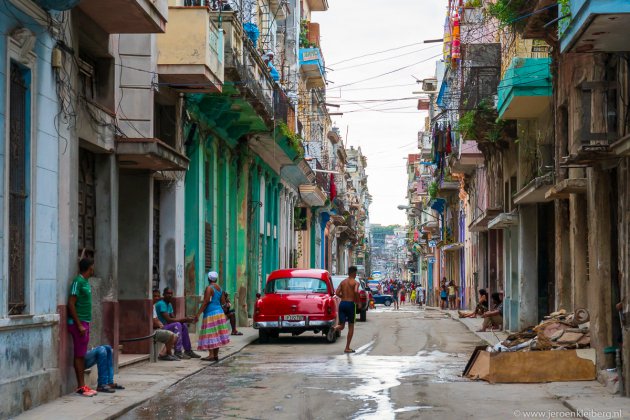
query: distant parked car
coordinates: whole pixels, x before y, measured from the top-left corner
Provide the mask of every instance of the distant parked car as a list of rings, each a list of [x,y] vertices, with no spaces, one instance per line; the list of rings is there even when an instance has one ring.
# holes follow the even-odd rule
[[[308,269],[286,269],[273,271],[268,277],[263,296],[258,295],[254,310],[253,327],[259,330],[259,342],[268,342],[270,338],[277,338],[280,333],[290,333],[298,335],[306,331],[322,332],[328,342],[335,342],[338,336],[334,331],[337,315],[337,306],[334,296],[334,290],[330,274],[326,270]]]
[[[359,312],[359,321],[365,322],[367,318],[367,312],[369,308],[370,294],[371,293],[363,281],[357,278],[360,284],[359,291],[361,306],[361,308],[358,308]],[[339,285],[347,276],[340,275],[332,276],[332,280],[335,291]]]
[[[374,303],[377,304],[384,304],[385,306],[389,306],[393,303],[394,299],[392,295],[386,294],[380,294],[377,293],[373,294]]]

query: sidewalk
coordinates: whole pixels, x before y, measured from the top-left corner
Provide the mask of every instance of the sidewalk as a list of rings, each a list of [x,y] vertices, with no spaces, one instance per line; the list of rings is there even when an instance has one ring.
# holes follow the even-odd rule
[[[559,400],[568,408],[584,419],[607,419],[630,418],[630,398],[623,397],[609,392],[606,387],[597,381],[584,381],[580,382],[557,382],[541,384],[550,395]],[[481,328],[482,318],[459,318],[457,311],[441,311],[447,313],[454,319],[462,323],[483,340],[492,345],[505,339],[508,335],[505,331],[491,332],[476,332]]]
[[[48,420],[52,418],[75,419],[112,419],[122,415],[173,385],[211,365],[209,362],[203,362],[198,359],[192,359],[175,362],[159,361],[155,363],[145,362],[121,368],[114,380],[127,388],[112,394],[99,394],[90,398],[83,397],[76,394],[69,394],[49,403],[39,406],[20,415],[15,419],[27,419]],[[256,329],[243,327],[238,329],[244,334],[240,336],[230,336],[230,344],[220,349],[220,361],[231,357],[258,338],[258,333]],[[207,352],[198,351],[202,356],[206,356]]]

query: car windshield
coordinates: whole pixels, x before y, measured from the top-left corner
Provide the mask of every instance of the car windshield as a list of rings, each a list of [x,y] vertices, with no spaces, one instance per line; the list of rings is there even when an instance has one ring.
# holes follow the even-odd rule
[[[306,292],[317,293],[327,293],[328,291],[326,282],[324,280],[311,278],[304,278],[295,277],[291,278],[283,278],[271,280],[266,284],[265,293],[302,293]]]
[[[342,281],[348,277],[346,276],[332,276],[332,280],[333,288],[336,290],[339,286]],[[363,281],[357,278],[360,284],[360,288],[364,290],[365,290],[365,286],[363,282]]]

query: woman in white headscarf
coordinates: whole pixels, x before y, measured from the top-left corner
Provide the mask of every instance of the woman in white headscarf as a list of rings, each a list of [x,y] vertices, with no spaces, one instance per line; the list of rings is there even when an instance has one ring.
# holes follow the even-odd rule
[[[217,283],[218,277],[218,273],[213,271],[207,274],[209,284],[204,291],[204,299],[195,319],[196,321],[203,312],[202,327],[199,335],[198,344],[198,350],[208,350],[209,353],[207,357],[200,359],[204,361],[219,361],[219,348],[230,342],[230,332],[227,319],[224,312],[223,306],[226,302],[222,291],[220,287]]]

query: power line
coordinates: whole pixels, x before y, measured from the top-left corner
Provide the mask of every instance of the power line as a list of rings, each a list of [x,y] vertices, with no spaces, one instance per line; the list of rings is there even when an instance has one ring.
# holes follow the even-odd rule
[[[346,59],[330,64],[332,66],[346,62],[355,60],[361,58],[372,56],[384,53],[398,50],[406,48],[413,46],[424,44],[424,42],[415,42],[417,43],[408,44],[401,46],[393,48],[389,48],[385,50],[381,50],[376,52],[368,53]]]

